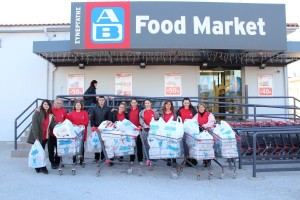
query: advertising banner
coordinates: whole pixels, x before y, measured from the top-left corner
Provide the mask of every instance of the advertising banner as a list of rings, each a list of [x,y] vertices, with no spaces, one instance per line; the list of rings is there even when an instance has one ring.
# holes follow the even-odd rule
[[[261,96],[273,96],[273,76],[271,75],[258,75],[258,95]]]
[[[67,85],[67,94],[70,95],[79,95],[84,94],[84,74],[68,74],[67,80],[68,78]]]
[[[165,96],[181,96],[182,92],[181,79],[181,74],[177,73],[165,73]]]
[[[117,95],[121,95],[128,96],[132,95],[132,74],[130,73],[117,73],[115,76],[115,94]]]

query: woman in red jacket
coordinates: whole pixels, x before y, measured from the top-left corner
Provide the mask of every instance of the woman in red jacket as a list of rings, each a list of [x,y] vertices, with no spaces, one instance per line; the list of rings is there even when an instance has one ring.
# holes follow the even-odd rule
[[[68,114],[67,119],[68,119],[73,123],[71,124],[79,126],[82,125],[85,127],[84,133],[84,137],[83,140],[85,143],[87,134],[87,128],[89,121],[88,113],[84,110],[84,106],[82,102],[80,101],[75,101],[73,108],[73,110]],[[83,146],[82,159],[80,159],[80,164],[82,164],[84,159],[84,148]],[[73,156],[73,161],[77,162],[76,161],[76,157],[74,158]]]
[[[162,107],[161,111],[159,113],[161,118],[166,122],[168,122],[169,121],[172,116],[174,121],[177,118],[173,103],[171,100],[165,100]],[[171,162],[173,162],[176,166],[177,164],[176,159],[167,159],[167,166],[171,166]]]
[[[197,111],[191,103],[190,99],[188,97],[184,97],[182,101],[182,107],[181,107],[178,109],[176,114],[181,117],[183,124],[185,120],[186,119],[192,119],[197,112]],[[188,158],[187,160],[189,161],[184,164],[188,167],[192,167],[193,164],[194,166],[198,164],[197,160],[195,159]],[[184,143],[184,148],[185,154],[187,154],[188,148],[185,142]],[[187,156],[189,155],[184,155]]]
[[[212,113],[211,113],[206,110],[206,105],[203,103],[199,103],[197,107],[198,111],[198,112],[194,117],[198,122],[200,128],[205,130],[205,129],[213,127],[214,123],[215,123],[215,119]],[[211,165],[211,161],[210,159],[208,160],[203,160],[203,166],[205,167],[209,167]]]

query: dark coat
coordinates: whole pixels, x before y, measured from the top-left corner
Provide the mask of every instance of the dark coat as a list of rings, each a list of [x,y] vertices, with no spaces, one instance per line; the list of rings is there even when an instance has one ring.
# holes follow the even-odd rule
[[[96,96],[92,97],[84,97],[84,105],[86,106],[90,106],[91,104],[95,104],[97,103]],[[90,86],[85,92],[84,94],[87,95],[96,94],[96,87],[94,86]]]
[[[119,120],[117,118],[118,110],[113,110],[112,112],[111,110],[109,117],[109,121],[115,122]],[[128,113],[124,112],[125,118],[126,119],[128,120],[129,118]]]
[[[90,113],[90,119],[91,127],[97,127],[104,121],[109,119],[109,115],[111,111],[111,110],[108,106],[104,105],[102,109],[99,105],[97,105],[93,107]]]
[[[33,144],[37,138],[40,142],[42,142],[43,132],[43,124],[45,117],[44,113],[40,111],[41,112],[34,112],[32,119],[32,124],[29,136],[27,142],[31,144]],[[50,137],[50,134],[53,130],[54,126],[56,125],[55,120],[55,116],[52,114],[50,114],[49,124],[48,129],[48,134]]]

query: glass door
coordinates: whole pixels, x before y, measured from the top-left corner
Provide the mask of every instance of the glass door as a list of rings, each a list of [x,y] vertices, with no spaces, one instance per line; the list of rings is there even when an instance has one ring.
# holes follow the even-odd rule
[[[200,70],[199,96],[203,100],[211,101],[216,103],[210,103],[208,106],[210,111],[214,113],[223,113],[238,114],[242,112],[239,106],[233,105],[226,105],[221,103],[223,102],[240,103],[242,100],[236,97],[242,96],[241,85],[241,70],[229,70],[225,69],[223,70]],[[224,119],[224,117],[219,117],[215,117],[219,119]],[[240,118],[236,116],[232,116],[235,118]]]

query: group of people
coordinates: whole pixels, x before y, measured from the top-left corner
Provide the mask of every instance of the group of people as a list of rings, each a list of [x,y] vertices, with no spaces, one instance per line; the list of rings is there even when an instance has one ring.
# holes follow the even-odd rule
[[[147,132],[149,131],[150,123],[153,117],[156,121],[160,116],[165,122],[169,121],[172,117],[175,121],[179,115],[182,120],[195,118],[198,122],[200,127],[205,129],[213,126],[215,119],[212,113],[208,112],[204,104],[199,102],[197,109],[193,107],[189,98],[183,98],[181,106],[176,112],[172,100],[165,100],[161,109],[159,110],[152,108],[151,100],[147,99],[143,102],[143,107],[140,106],[135,98],[131,99],[129,107],[128,108],[125,102],[120,103],[117,109],[111,109],[106,104],[106,100],[104,96],[99,96],[97,100],[95,96],[91,96],[91,98],[85,98],[84,102],[90,101],[86,104],[90,107],[88,112],[84,109],[84,105],[82,101],[76,100],[73,107],[73,109],[69,114],[62,106],[62,99],[55,99],[53,108],[49,100],[44,100],[38,109],[34,112],[32,120],[32,127],[27,142],[33,144],[36,139],[41,142],[43,149],[48,142],[49,159],[52,169],[57,169],[60,162],[60,157],[57,156],[55,149],[57,146],[56,138],[53,133],[53,129],[56,124],[68,119],[75,125],[81,125],[85,126],[84,139],[85,142],[87,135],[87,129],[89,122],[92,131],[97,131],[99,126],[103,121],[108,120],[113,122],[128,119],[136,126]],[[143,155],[141,138],[139,135],[136,141],[137,162],[138,161],[140,165],[143,165]],[[100,153],[95,153],[93,163],[99,162],[104,156],[103,152]],[[37,173],[43,173],[48,174],[48,169],[45,167],[35,169]],[[95,92],[97,81],[93,80],[88,90]],[[191,166],[189,163],[196,165],[197,161],[190,158],[186,165]],[[135,155],[130,155],[130,162],[135,162]],[[168,165],[172,162],[176,163],[176,159],[169,159]],[[205,167],[210,164],[208,160],[204,162]],[[83,158],[79,161],[82,162]]]

